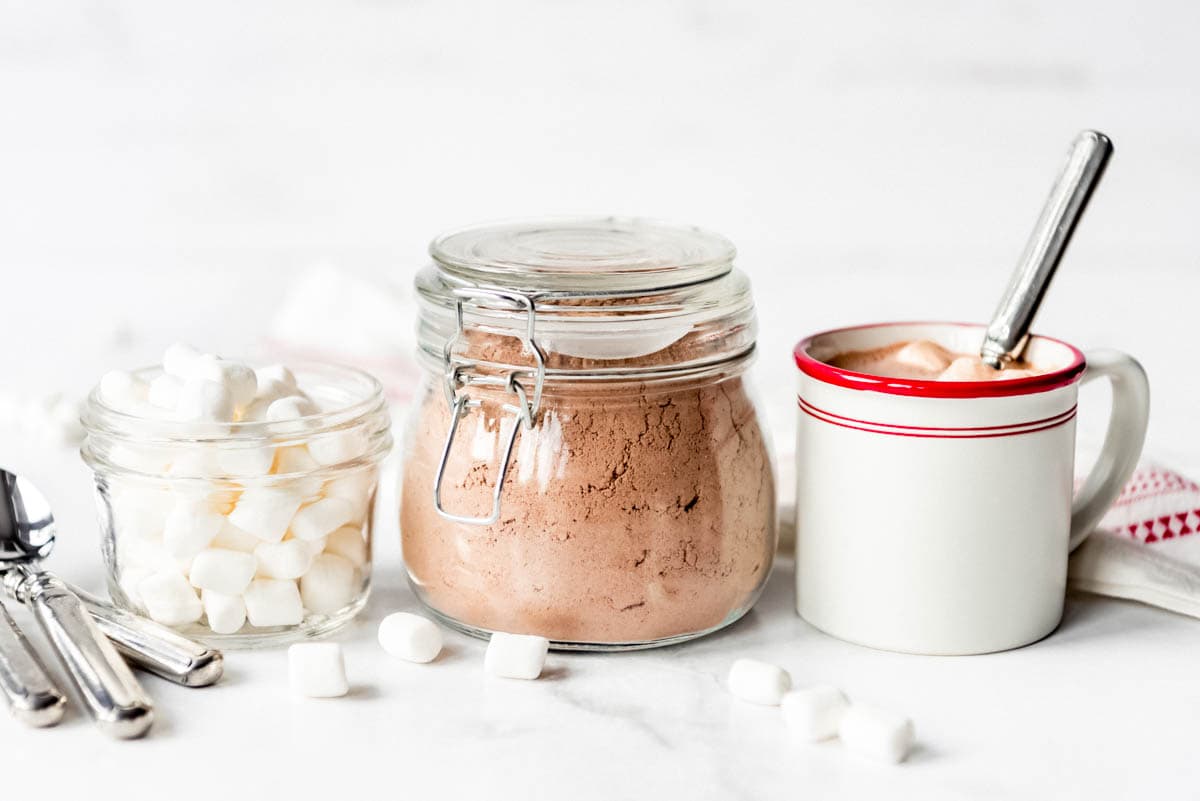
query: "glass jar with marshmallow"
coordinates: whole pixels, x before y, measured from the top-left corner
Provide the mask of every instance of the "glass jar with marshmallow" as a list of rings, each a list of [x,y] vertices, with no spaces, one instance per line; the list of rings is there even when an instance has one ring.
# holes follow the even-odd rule
[[[326,365],[250,367],[176,344],[165,353],[162,366],[108,373],[89,396],[83,418],[86,435],[81,454],[94,473],[110,592],[116,603],[205,642],[227,648],[276,644],[328,633],[350,620],[365,604],[370,584],[372,509],[381,461],[391,447],[390,417],[379,382],[367,374],[350,368]]]

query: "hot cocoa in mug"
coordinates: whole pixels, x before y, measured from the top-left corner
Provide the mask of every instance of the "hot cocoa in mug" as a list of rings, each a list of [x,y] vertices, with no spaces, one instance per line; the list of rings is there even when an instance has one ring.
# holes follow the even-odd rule
[[[984,326],[949,323],[872,324],[826,332],[804,339],[795,349],[798,383],[796,572],[798,612],[816,627],[843,639],[881,649],[928,654],[987,653],[1028,644],[1050,634],[1062,617],[1069,554],[1097,524],[1133,470],[1141,450],[1148,417],[1148,386],[1143,370],[1133,358],[1111,350],[1085,353],[1060,340],[1033,335],[1019,362],[997,372],[978,359]],[[1075,420],[1079,385],[1100,376],[1113,383],[1113,408],[1102,453],[1078,492],[1074,482]]]

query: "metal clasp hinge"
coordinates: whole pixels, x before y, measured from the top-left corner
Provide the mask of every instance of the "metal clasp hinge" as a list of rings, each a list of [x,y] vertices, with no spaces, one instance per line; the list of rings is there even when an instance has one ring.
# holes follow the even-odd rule
[[[450,425],[435,477],[433,489],[435,510],[445,519],[471,525],[489,525],[499,521],[503,486],[517,436],[521,428],[530,429],[534,425],[540,406],[545,377],[545,355],[535,338],[536,305],[533,297],[521,294],[481,288],[461,288],[456,290],[456,331],[443,348],[444,372],[444,388],[451,415]],[[482,401],[471,399],[465,389],[474,386],[500,386],[514,396],[516,402],[502,403],[502,408],[513,415],[513,423],[505,446],[492,494],[491,514],[480,517],[456,514],[444,508],[440,495],[448,459],[461,421],[472,409],[481,407]],[[532,369],[514,370],[503,376],[474,373],[476,363],[456,356],[453,350],[465,336],[465,303],[482,301],[509,305],[527,315],[523,333],[518,336],[525,350],[532,354],[535,363]],[[533,379],[534,387],[531,399],[521,378]]]

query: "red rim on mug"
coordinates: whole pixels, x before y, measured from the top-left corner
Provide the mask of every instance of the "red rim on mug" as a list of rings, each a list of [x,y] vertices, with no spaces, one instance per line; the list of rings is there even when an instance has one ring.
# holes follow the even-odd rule
[[[1035,339],[1055,344],[1068,350],[1073,358],[1068,365],[1052,371],[1020,378],[989,381],[945,381],[888,377],[858,372],[836,367],[811,356],[809,350],[814,343],[823,338],[854,331],[889,327],[912,326],[954,326],[983,329],[982,325],[960,322],[913,321],[864,324],[827,330],[807,337],[798,343],[793,352],[797,367],[805,374],[820,381],[840,387],[896,395],[941,398],[968,398],[1012,396],[1040,393],[1063,387],[1078,381],[1086,366],[1084,353],[1068,343],[1048,336],[1034,335]]]

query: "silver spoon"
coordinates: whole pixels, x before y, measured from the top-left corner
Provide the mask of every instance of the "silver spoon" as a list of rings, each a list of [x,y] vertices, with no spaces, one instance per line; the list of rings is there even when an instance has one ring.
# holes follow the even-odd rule
[[[6,586],[12,583],[13,594],[29,606],[82,700],[102,731],[117,738],[134,738],[145,734],[153,720],[153,704],[123,659],[94,622],[80,600],[57,578],[41,569],[40,562],[52,549],[55,536],[54,517],[46,500],[30,482],[6,470],[0,470],[0,564]]]
[[[65,697],[49,677],[43,664],[4,606],[0,603],[0,687],[15,717],[30,726],[42,727],[55,725],[62,719],[65,708]]]
[[[1093,191],[1100,181],[1114,148],[1108,137],[1097,131],[1085,130],[1076,137],[1069,152],[1067,160],[1050,193],[1007,289],[987,329],[981,349],[981,359],[994,369],[1001,369],[1020,357],[1026,344],[1031,324]]]

